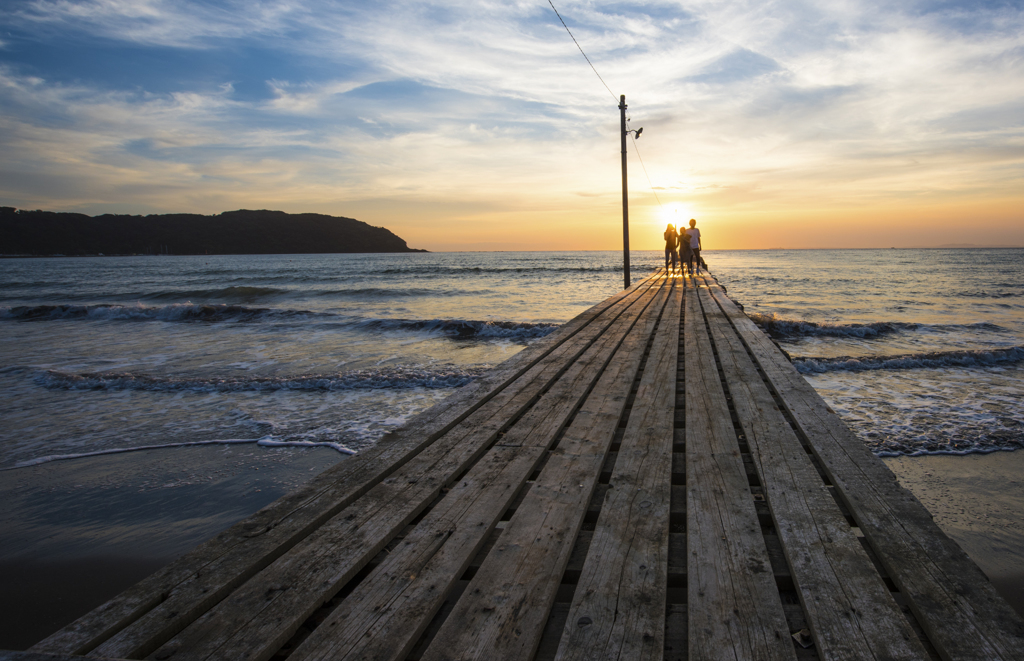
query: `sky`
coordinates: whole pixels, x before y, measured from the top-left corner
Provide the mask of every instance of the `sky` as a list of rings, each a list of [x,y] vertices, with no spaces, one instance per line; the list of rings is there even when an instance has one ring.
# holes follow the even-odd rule
[[[945,245],[1024,246],[1024,0],[637,1],[557,0],[554,4],[601,77],[595,74],[546,0],[355,1],[343,0],[5,0],[0,7],[0,206],[89,213],[217,213],[241,208],[336,214],[387,227],[414,247],[432,250],[621,250],[622,210],[618,94],[626,95],[630,129],[644,129],[627,154],[631,248],[659,249],[665,224],[697,218],[705,249],[927,247]]]

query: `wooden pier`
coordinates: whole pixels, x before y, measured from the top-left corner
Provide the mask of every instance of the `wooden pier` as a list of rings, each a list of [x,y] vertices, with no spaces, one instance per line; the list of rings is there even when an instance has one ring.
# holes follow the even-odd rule
[[[0,654],[2,659],[92,658],[191,661],[335,660],[596,659],[780,660],[785,659],[1024,659],[1024,624],[965,553],[936,527],[927,511],[859,441],[714,279],[659,272],[587,311],[389,435],[368,451],[340,462],[305,486],[227,530],[26,652]]]

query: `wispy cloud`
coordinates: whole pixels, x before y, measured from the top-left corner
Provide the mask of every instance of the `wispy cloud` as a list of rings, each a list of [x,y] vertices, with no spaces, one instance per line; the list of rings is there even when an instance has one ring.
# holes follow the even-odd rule
[[[464,222],[482,237],[513,232],[536,238],[545,218],[575,227],[587,217],[611,221],[579,247],[614,246],[617,196],[618,115],[614,100],[587,65],[546,2],[412,1],[373,3],[286,0],[259,3],[96,0],[38,0],[9,4],[0,17],[11,29],[0,50],[1,203],[24,207],[213,212],[236,206],[264,206],[357,215],[443,247],[437,223]],[[719,1],[610,3],[568,0],[556,4],[614,94],[627,93],[633,127],[646,126],[639,146],[659,197],[685,201],[696,212],[735,220],[769,211],[904,208],[908,203],[969,205],[980,200],[1019,199],[1024,181],[1024,9],[1005,2],[787,2]],[[631,177],[639,218],[658,219],[648,181],[634,162]],[[509,214],[531,219],[509,229]]]

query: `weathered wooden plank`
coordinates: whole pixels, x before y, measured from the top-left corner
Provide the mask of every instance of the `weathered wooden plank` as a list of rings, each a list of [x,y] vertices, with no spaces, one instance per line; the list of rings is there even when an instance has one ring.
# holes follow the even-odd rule
[[[0,650],[0,661],[81,661],[83,657],[67,654],[57,654],[29,651],[14,651]],[[95,658],[94,661],[124,661],[119,659],[99,658]]]
[[[546,448],[496,446],[462,478],[416,528],[292,654],[296,661],[319,659],[401,659],[415,643],[487,537],[508,503],[543,457]]]
[[[60,653],[85,654],[159,605],[163,605],[167,613],[191,610],[194,601],[186,605],[175,599],[175,589],[201,575],[205,577],[204,601],[212,603],[277,557],[331,516],[400,466],[502,390],[611,307],[626,298],[637,296],[649,283],[640,283],[590,308],[544,339],[523,350],[500,365],[491,373],[461,388],[452,396],[414,417],[402,428],[385,436],[371,449],[349,458],[326,470],[303,487],[285,496],[219,534],[122,593],[34,646],[33,651]],[[209,565],[225,557],[233,558],[231,566],[216,579]],[[181,622],[182,617],[158,619]]]
[[[767,500],[821,659],[866,660],[927,659],[926,653],[827,489],[796,435],[779,409],[727,318],[704,288],[698,292],[734,406]]]
[[[345,498],[349,507],[358,510],[341,515],[333,506],[335,525],[331,526],[318,515],[315,535],[322,541],[340,533],[353,552],[360,554],[354,563],[360,566],[368,560],[365,555],[381,543],[373,536],[383,529],[393,532],[409,521],[443,485],[445,473],[435,473],[438,466],[463,466],[485,449],[485,445],[493,440],[505,424],[528,407],[536,396],[558,377],[626,309],[642,296],[646,288],[639,288],[630,295],[623,297],[566,341],[555,347],[516,379],[510,386],[495,394],[433,443],[407,460],[368,490],[357,489],[362,497],[376,492],[375,497],[361,504],[354,496]],[[128,657],[145,656],[196,620],[254,573],[249,571],[251,555],[227,554],[215,560],[189,580],[178,586],[166,601],[94,649],[97,654]],[[263,539],[256,540],[263,551],[280,539],[276,527]],[[279,528],[310,527],[305,518],[285,518]],[[346,536],[340,528],[359,530],[356,534]],[[280,559],[284,554],[275,551],[272,560]],[[337,489],[352,494],[344,483]],[[310,545],[310,537],[297,543]],[[361,484],[363,475],[352,478]],[[377,507],[383,512],[374,520]],[[337,523],[340,516],[348,525]],[[286,552],[298,546],[291,544]]]
[[[424,660],[489,658],[528,659],[534,654],[558,587],[609,446],[612,441],[647,344],[667,295],[665,290],[622,345],[555,448],[514,517],[507,524],[499,540],[423,656]]]
[[[730,416],[696,291],[687,287],[684,322],[686,343],[684,352],[685,374],[687,491],[687,538],[690,552],[687,572],[689,631],[689,657],[691,661],[794,659],[793,645],[778,594]]]
[[[644,312],[643,301],[653,297],[653,293],[626,311],[524,416],[505,432],[498,445],[491,448],[380,564],[292,654],[292,659],[402,658],[416,642],[451,589],[473,559],[501,517],[614,354]],[[275,618],[269,626],[265,615],[243,627],[217,648],[216,658],[232,659],[245,652],[249,658],[260,658],[275,651],[278,638],[277,627],[297,627],[305,617],[299,602],[289,603],[287,619]],[[319,576],[303,578],[319,591]]]
[[[532,376],[532,385],[509,399],[499,395],[450,432],[342,512],[158,650],[157,655],[171,653],[182,659],[233,658],[239,646],[245,647],[250,658],[266,658],[286,640],[318,604],[338,590],[390,540],[459,475],[469,468],[520,413],[527,412],[516,426],[542,432],[546,423],[556,431],[560,423],[549,423],[544,413],[559,402],[566,391],[587,387],[585,374],[592,362],[606,360],[607,326],[581,331],[578,350],[572,350],[573,363],[567,367],[559,363],[539,364],[523,377]],[[635,316],[631,311],[647,306],[648,295],[623,302],[628,318]],[[619,337],[625,335],[632,321],[617,318],[611,324]],[[538,401],[536,397],[554,383],[555,387]],[[503,398],[508,400],[495,410]]]
[[[702,302],[753,458],[743,470],[723,394],[711,388],[696,397],[705,417],[693,406],[692,367],[698,365],[710,385],[718,379],[704,321],[686,330],[688,429],[675,429],[677,454],[656,468],[687,471],[685,488],[675,471],[665,483],[667,490],[691,490],[686,498],[669,498],[665,513],[677,531],[650,572],[629,555],[660,537],[628,510],[640,501],[616,489],[645,475],[629,462],[655,463],[651,447],[641,461],[630,429],[617,431],[623,444],[613,458],[607,452],[632,381],[629,364],[646,346],[628,335],[541,473],[537,486],[518,496],[574,403],[594,382],[580,375],[588,356],[638,300],[657,277],[597,307],[590,319],[566,327],[416,420],[364,455],[352,458],[183,558],[58,634],[50,641],[65,659],[69,650],[121,657],[146,655],[180,632],[158,655],[175,659],[266,659],[323,599],[334,593],[396,535],[405,535],[337,610],[329,624],[350,638],[350,658],[398,658],[414,644],[448,595],[451,612],[424,658],[527,658],[535,650],[553,604],[570,599],[571,587],[557,585],[567,568],[580,573],[573,609],[595,603],[606,605],[599,619],[574,609],[564,633],[566,640],[603,638],[590,655],[568,644],[564,656],[650,657],[657,644],[643,638],[657,611],[664,618],[666,597],[629,600],[631,580],[640,594],[669,590],[665,658],[674,658],[685,643],[697,657],[793,658],[784,617],[779,632],[778,591],[763,575],[767,557],[783,590],[790,590],[786,553],[822,658],[913,658],[885,628],[893,601],[883,587],[880,606],[877,567],[865,589],[864,552],[849,546],[850,528],[824,489],[816,472],[767,391],[776,390],[882,562],[905,596],[944,658],[1021,658],[1022,625],[968,558],[934,526],[926,512],[857,441],[772,345],[711,281],[704,282],[733,325],[726,322],[705,291],[687,303]],[[578,534],[601,471],[612,474],[612,482],[593,533]],[[761,534],[746,477],[757,473],[772,510],[757,502],[765,526],[771,519],[783,540]],[[640,387],[630,428],[655,398]],[[518,508],[506,531],[495,539],[494,525],[508,507]],[[667,448],[672,451],[672,399],[655,425],[668,425]],[[480,563],[465,597],[454,600],[467,582],[458,578]],[[762,382],[736,331],[773,383]],[[647,369],[659,370],[660,331]],[[601,590],[619,593],[616,615]],[[582,617],[592,617],[583,635],[571,625]],[[406,525],[428,505],[434,508],[414,527]],[[695,446],[691,436],[711,433],[709,444]],[[665,382],[684,376],[666,367]],[[644,624],[629,628],[641,612]],[[773,647],[772,632],[785,641]],[[635,438],[653,434],[648,425]],[[708,497],[694,500],[694,487]],[[759,611],[751,594],[765,602]],[[334,646],[325,656],[342,656]]]
[[[674,417],[682,292],[681,282],[665,308],[618,452],[618,456],[558,650],[557,659],[586,661],[595,659],[656,660],[664,656],[665,606],[669,558],[669,526]]]
[[[994,589],[980,569],[938,527],[918,500],[898,484],[889,469],[849,430],[771,341],[738,309],[717,284],[709,281],[710,291],[731,320],[804,436],[885,568],[906,599],[933,644],[944,659],[1024,659],[1024,623]]]

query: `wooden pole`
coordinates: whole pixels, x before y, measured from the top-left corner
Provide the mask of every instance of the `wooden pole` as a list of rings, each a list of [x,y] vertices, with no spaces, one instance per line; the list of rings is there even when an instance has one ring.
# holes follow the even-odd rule
[[[628,288],[630,284],[629,228],[628,219],[627,161],[626,126],[626,117],[625,112],[627,108],[624,95],[621,95],[619,107],[620,111],[622,176],[622,196],[623,226],[624,288]]]

